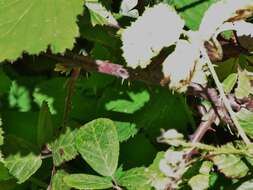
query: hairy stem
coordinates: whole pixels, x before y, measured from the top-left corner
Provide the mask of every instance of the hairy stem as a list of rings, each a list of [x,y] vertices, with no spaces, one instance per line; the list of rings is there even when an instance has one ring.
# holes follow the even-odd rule
[[[71,110],[72,102],[72,98],[74,94],[75,88],[75,84],[80,74],[80,68],[78,67],[74,67],[76,68],[73,68],[71,75],[71,77],[68,83],[67,96],[66,94],[65,103],[63,119],[62,127],[65,128],[66,125],[68,121],[69,114]]]
[[[219,80],[215,70],[213,66],[211,61],[210,60],[206,51],[203,47],[201,50],[201,52],[207,64],[213,78],[219,92],[221,98],[223,102],[225,107],[229,114],[234,124],[237,129],[239,135],[246,144],[250,144],[251,143],[244,131],[240,125],[235,115],[234,111],[233,111],[229,101],[226,96],[221,83]]]

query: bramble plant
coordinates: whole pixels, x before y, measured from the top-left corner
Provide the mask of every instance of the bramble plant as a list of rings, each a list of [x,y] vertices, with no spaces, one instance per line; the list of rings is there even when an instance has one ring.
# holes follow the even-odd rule
[[[189,189],[196,190],[214,189],[245,190],[253,189],[253,87],[253,0],[208,0],[204,1],[190,0],[58,0],[0,0],[0,119],[0,189],[7,190],[68,190],[72,189],[159,190]]]

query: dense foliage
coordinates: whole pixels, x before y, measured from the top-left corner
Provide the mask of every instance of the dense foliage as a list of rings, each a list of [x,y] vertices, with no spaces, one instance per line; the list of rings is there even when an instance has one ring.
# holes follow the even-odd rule
[[[7,190],[59,190],[82,189],[147,190],[187,189],[200,190],[211,189],[248,190],[253,189],[253,101],[253,0],[117,0],[0,0],[0,150],[0,190]]]

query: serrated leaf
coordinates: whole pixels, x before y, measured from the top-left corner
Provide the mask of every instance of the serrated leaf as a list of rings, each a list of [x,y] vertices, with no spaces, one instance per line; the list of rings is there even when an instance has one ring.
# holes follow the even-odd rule
[[[74,159],[77,155],[78,153],[75,146],[75,142],[77,131],[78,130],[75,130],[71,131],[68,127],[65,133],[60,135],[51,145],[53,160],[55,165],[58,166],[62,163],[62,162],[67,161]]]
[[[78,130],[78,134],[76,138],[76,145],[77,149],[85,160],[95,171],[104,176],[112,176],[117,168],[119,152],[119,144],[117,131],[115,126],[113,122],[108,119],[101,118],[92,121],[86,124]]]
[[[76,189],[106,189],[112,187],[113,185],[110,179],[109,178],[92,175],[84,174],[72,174],[64,177],[64,181],[67,185]]]
[[[234,22],[233,25],[234,29],[235,29],[238,36],[248,36],[253,37],[253,24],[248,22],[242,21],[236,21],[238,22]]]
[[[134,136],[135,136],[138,131],[135,124],[134,123],[126,122],[114,121],[115,124],[117,129],[119,142],[121,142],[125,141]]]
[[[63,177],[67,175],[67,173],[66,172],[62,170],[58,170],[56,174],[53,176],[52,181],[52,190],[70,190],[70,186],[69,188],[65,183],[64,184]]]
[[[183,30],[184,22],[177,14],[172,8],[167,5],[163,4],[158,4],[151,8],[147,8],[141,17],[140,17],[129,27],[123,31],[122,35],[123,47],[122,45],[123,54],[128,66],[134,68],[138,67],[145,68],[151,62],[151,58],[159,54],[159,53],[163,47],[167,47],[175,43],[178,39]],[[173,27],[170,27],[170,24],[173,24]]]
[[[26,112],[30,110],[31,108],[31,102],[28,89],[26,87],[22,86],[21,86],[15,81],[13,81],[10,88],[9,96],[8,96],[10,107],[15,108],[13,107],[18,107],[20,112]],[[0,48],[1,50],[1,46],[0,44]]]
[[[51,115],[49,110],[48,105],[46,102],[43,102],[41,107],[38,120],[37,131],[37,144],[40,146],[52,139],[54,127],[52,121]]]
[[[193,30],[197,30],[205,12],[211,4],[215,2],[216,0],[201,1],[195,0],[174,0],[173,3],[179,11],[180,14],[184,19],[188,27]]]
[[[239,0],[222,0],[210,6],[208,10],[206,11],[204,16],[201,22],[199,29],[200,38],[204,40],[208,40],[214,35],[216,31],[221,25],[235,14],[237,10],[250,7],[253,8],[253,1],[251,0],[237,1]],[[218,12],[219,14],[216,13]]]
[[[17,183],[20,184],[24,182],[32,176],[40,167],[42,163],[40,156],[35,155],[31,153],[30,154],[25,156],[21,156],[20,154],[11,155],[7,157],[4,161],[4,163],[5,167],[9,169],[9,173],[16,177],[18,181]]]
[[[163,73],[165,77],[170,79],[170,81],[169,85],[170,89],[181,92],[185,91],[192,80],[194,76],[197,71],[198,66],[197,65],[200,54],[199,49],[194,43],[191,43],[185,40],[179,40],[177,43],[176,48],[165,60],[163,63]],[[200,69],[199,72],[203,73],[203,79],[205,76],[204,74]]]
[[[143,186],[147,185],[149,182],[149,178],[148,180],[147,174],[144,167],[139,167],[141,168],[134,168],[127,171],[123,173],[123,174],[118,180],[119,185],[130,188],[137,189],[141,188]]]
[[[239,71],[238,74],[238,85],[236,89],[235,90],[235,96],[240,99],[246,97],[250,96],[249,95],[252,91],[252,89],[250,79],[247,74],[247,71],[245,70],[243,71]]]
[[[238,112],[236,113],[236,117],[237,117],[240,124],[243,129],[247,135],[249,135],[252,139],[253,137],[253,112],[250,111],[244,108],[243,108]]]
[[[212,160],[214,163],[222,173],[228,177],[233,178],[241,178],[247,175],[247,174],[249,170],[246,164],[242,161],[240,157],[235,155],[229,154],[230,155],[223,154],[212,157]]]
[[[235,85],[236,84],[238,75],[235,73],[230,74],[222,83],[223,87],[225,93],[228,94],[231,92]]]
[[[51,46],[51,50],[55,53],[64,52],[67,48],[72,49],[74,42],[74,38],[79,35],[78,28],[76,23],[77,19],[77,15],[81,14],[83,10],[83,0],[75,0],[71,1],[67,0],[54,0],[56,1],[46,0],[42,1],[38,0],[1,0],[0,5],[0,61],[7,59],[10,60],[16,60],[24,51],[31,54],[36,54],[47,49],[49,44]]]
[[[137,9],[133,9],[137,6],[138,2],[138,0],[123,0],[120,7],[120,13],[123,15],[136,18],[136,16],[137,18],[139,14]]]
[[[209,175],[201,174],[199,174],[191,178],[188,182],[188,183],[192,189],[193,190],[204,190],[208,189],[209,185]]]
[[[244,182],[235,190],[252,190],[253,188],[253,180],[252,179],[245,182]]]
[[[101,25],[115,25],[117,26],[118,24],[116,20],[111,13],[111,12],[106,9],[102,4],[97,1],[87,1],[85,4],[88,9],[89,9],[91,21],[92,25],[94,26],[98,24]]]

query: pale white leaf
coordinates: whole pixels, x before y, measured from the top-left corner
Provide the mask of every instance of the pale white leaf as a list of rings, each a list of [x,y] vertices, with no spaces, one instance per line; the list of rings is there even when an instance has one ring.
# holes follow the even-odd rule
[[[200,56],[200,53],[198,45],[194,43],[191,43],[185,40],[179,40],[176,46],[175,51],[168,56],[163,63],[163,73],[165,77],[170,79],[169,87],[173,90],[177,91],[182,92],[186,90],[188,85],[191,81],[194,75],[194,72]]]
[[[244,1],[236,0],[221,0],[214,4],[210,6],[210,7],[206,12],[204,16],[200,25],[199,34],[201,35],[201,39],[204,40],[209,40],[215,33],[218,28],[226,21],[230,18],[235,14],[237,10],[242,9],[249,6],[253,6],[253,0],[242,0]]]
[[[137,4],[138,4],[138,0],[123,0],[120,7],[120,13],[123,15],[136,18],[137,17],[139,16],[138,11],[137,9],[134,9]]]
[[[123,46],[122,45],[123,54],[128,66],[134,68],[138,67],[145,68],[151,62],[151,58],[159,54],[159,53],[163,47],[167,47],[175,43],[179,38],[183,30],[184,22],[179,16],[174,9],[164,4],[158,4],[151,8],[147,8],[143,15],[136,20],[133,24],[122,32],[122,36]]]

